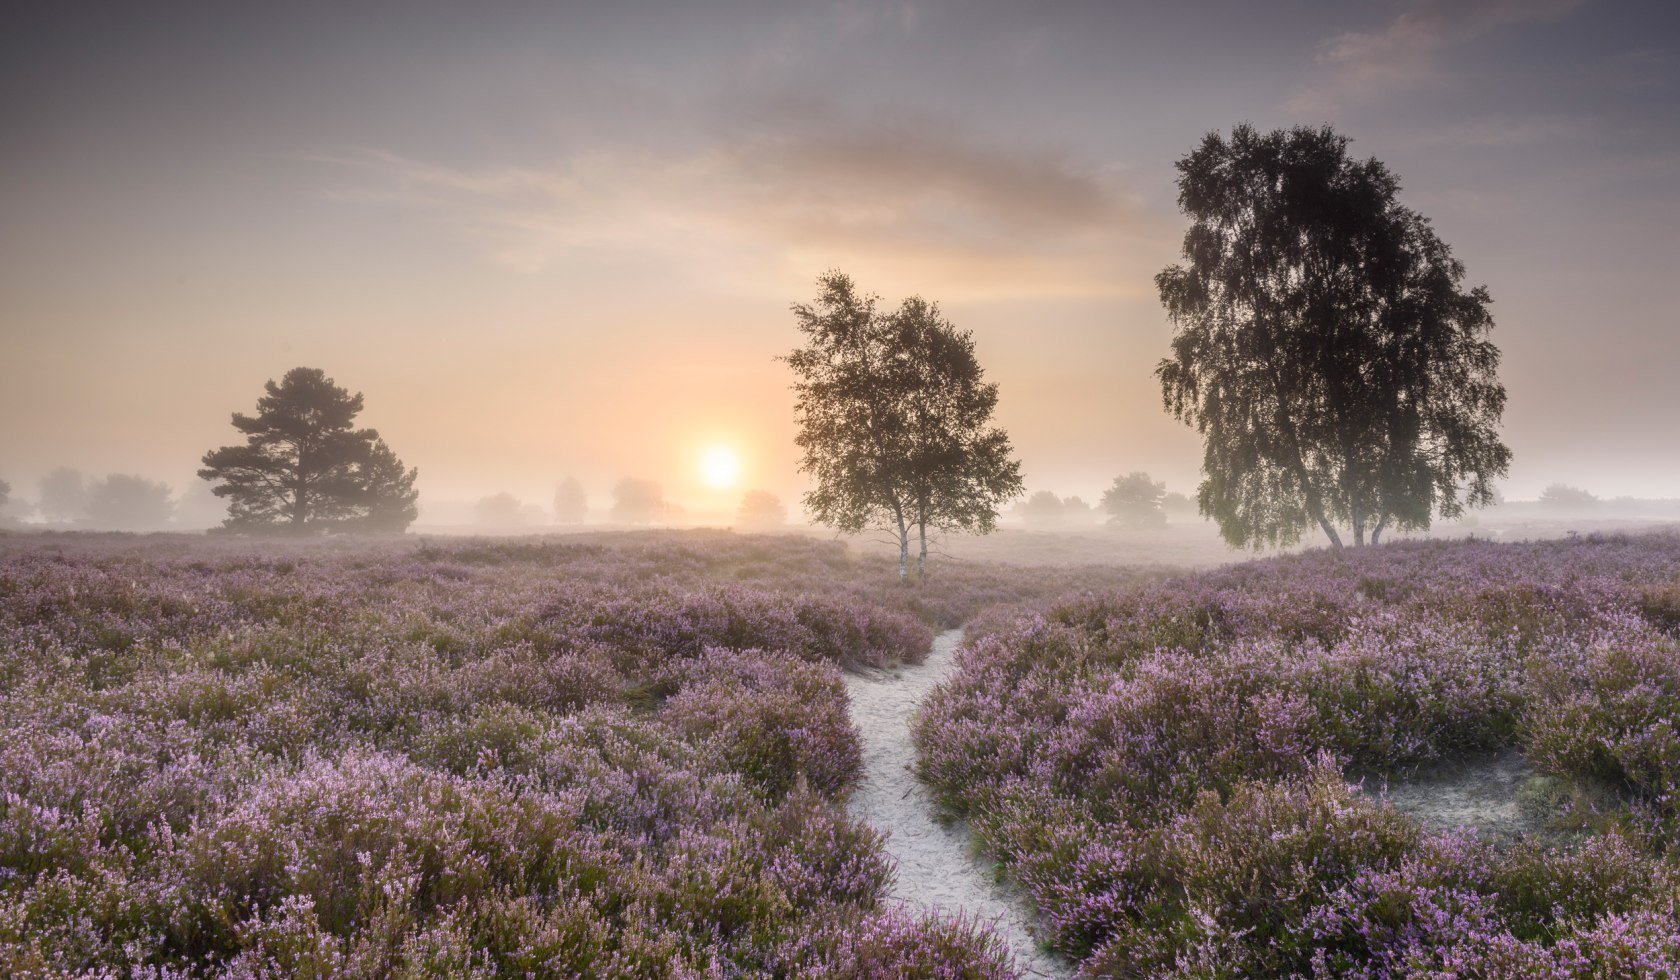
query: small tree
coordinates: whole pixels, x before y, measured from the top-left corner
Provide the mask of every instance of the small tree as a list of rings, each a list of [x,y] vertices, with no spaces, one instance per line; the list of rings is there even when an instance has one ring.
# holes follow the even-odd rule
[[[1102,497],[1101,504],[1104,511],[1109,514],[1109,524],[1137,529],[1163,527],[1166,523],[1166,516],[1162,506],[1165,495],[1165,484],[1151,480],[1147,473],[1137,471],[1117,477]]]
[[[6,523],[10,521],[10,516],[7,512],[10,503],[11,485],[4,480],[0,480],[0,523]]]
[[[1554,483],[1547,486],[1539,496],[1539,503],[1545,508],[1555,510],[1581,510],[1596,507],[1601,501],[1597,496],[1583,489],[1562,483]]]
[[[232,424],[247,437],[245,445],[223,447],[205,454],[199,476],[218,484],[213,492],[231,501],[224,528],[231,531],[281,531],[307,533],[331,529],[402,531],[417,515],[416,469],[406,469],[373,429],[355,429],[352,424],[364,405],[362,396],[339,387],[319,369],[294,368],[278,383],[268,381],[254,417],[235,412]]]
[[[1158,367],[1166,408],[1206,440],[1199,503],[1231,544],[1254,547],[1292,543],[1315,524],[1340,548],[1339,527],[1352,528],[1354,544],[1375,543],[1387,527],[1426,529],[1435,513],[1449,518],[1492,501],[1492,479],[1507,472],[1511,453],[1496,437],[1506,394],[1496,378],[1499,351],[1487,338],[1492,322],[1486,288],[1461,289],[1465,271],[1423,216],[1397,203],[1398,180],[1377,160],[1355,161],[1347,153],[1348,140],[1327,128],[1259,133],[1244,124],[1227,139],[1213,133],[1179,163],[1179,205],[1192,220],[1183,242],[1184,265],[1169,266],[1155,280],[1175,331],[1171,355]]]
[[[1161,506],[1163,513],[1172,520],[1194,519],[1198,513],[1196,502],[1185,494],[1174,491],[1166,493],[1162,499]]]
[[[227,501],[215,495],[213,487],[205,481],[194,479],[181,494],[177,501],[172,521],[175,526],[185,529],[207,529],[219,527],[228,515]]]
[[[1036,526],[1050,526],[1060,524],[1064,517],[1064,502],[1051,491],[1041,490],[1030,495],[1019,507],[1020,516],[1025,523]]]
[[[171,487],[164,483],[147,480],[137,475],[111,474],[91,486],[83,522],[92,527],[108,530],[157,530],[166,526],[174,511]]]
[[[614,503],[611,508],[610,515],[614,521],[632,524],[653,524],[667,515],[669,508],[664,499],[661,486],[654,481],[628,477],[618,481],[613,488]]]
[[[557,486],[554,498],[555,519],[557,523],[568,524],[582,524],[587,516],[587,497],[581,484],[574,478],[568,477]]]
[[[89,494],[87,482],[80,471],[69,467],[58,467],[42,478],[39,483],[40,496],[37,508],[43,519],[49,522],[66,523],[82,519],[85,515]]]
[[[1083,525],[1094,523],[1097,515],[1096,509],[1075,494],[1062,500],[1062,518],[1065,523]]]
[[[785,524],[788,515],[786,509],[775,495],[763,490],[750,490],[743,496],[738,515],[738,523],[745,527],[776,527]]]
[[[473,507],[477,523],[483,526],[495,528],[507,528],[519,526],[524,523],[521,501],[510,493],[503,492],[482,498]]]
[[[925,577],[928,530],[987,533],[995,528],[998,506],[1023,490],[1006,433],[990,422],[997,400],[997,385],[984,383],[971,336],[946,321],[936,305],[914,296],[889,315],[878,311],[878,297],[859,294],[848,276],[833,270],[818,279],[819,294],[814,304],[796,304],[792,309],[806,344],[784,358],[794,372],[801,471],[816,478],[816,487],[805,495],[806,509],[817,521],[851,533],[871,528],[891,530],[899,546],[901,582],[907,582],[911,535],[919,538],[918,577]]]

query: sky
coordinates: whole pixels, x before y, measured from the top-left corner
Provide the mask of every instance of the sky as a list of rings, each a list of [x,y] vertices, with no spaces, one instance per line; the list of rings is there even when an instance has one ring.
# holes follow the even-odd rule
[[[1030,489],[1095,497],[1116,474],[1142,469],[1186,492],[1198,482],[1199,439],[1164,413],[1154,371],[1172,336],[1151,279],[1176,259],[1186,220],[1177,212],[1174,163],[1214,129],[1329,124],[1400,175],[1402,202],[1424,213],[1491,296],[1509,401],[1503,433],[1515,456],[1504,493],[1517,500],[1560,480],[1609,496],[1680,497],[1680,303],[1680,5],[1586,0],[1393,0],[1389,2],[1190,2],[628,3],[59,3],[10,6],[0,27],[0,475],[24,498],[53,466],[142,474],[188,490],[203,452],[236,441],[229,414],[252,410],[264,382],[299,364],[319,368],[367,400],[363,416],[420,475],[423,511],[504,491],[547,507],[559,479],[580,478],[598,508],[619,476],[652,477],[695,513],[727,512],[747,487],[800,494],[786,354],[799,340],[788,305],[814,298],[816,276],[837,267],[889,303],[922,294],[973,335]],[[705,479],[721,448],[739,457],[739,479],[719,488]]]

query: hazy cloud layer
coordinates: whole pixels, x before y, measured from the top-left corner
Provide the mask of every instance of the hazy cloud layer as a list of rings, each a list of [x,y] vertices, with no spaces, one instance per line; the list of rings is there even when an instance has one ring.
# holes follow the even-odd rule
[[[1339,100],[1407,89],[1440,78],[1444,69],[1437,56],[1443,49],[1466,43],[1505,26],[1559,18],[1579,8],[1585,0],[1414,0],[1397,16],[1379,30],[1344,32],[1321,41],[1316,60],[1334,70],[1333,84],[1313,89],[1297,98],[1296,104],[1304,108],[1332,109]]]
[[[686,505],[733,514],[739,493],[707,503],[693,473],[703,447],[733,442],[754,484],[797,500],[787,374],[775,361],[796,339],[787,310],[825,268],[840,267],[889,300],[920,292],[974,333],[1032,487],[1091,498],[1118,473],[1144,468],[1176,490],[1195,483],[1197,437],[1164,415],[1151,371],[1171,339],[1151,279],[1179,250],[1173,163],[1210,130],[1330,123],[1403,178],[1403,199],[1429,216],[1477,281],[1492,289],[1508,388],[1514,498],[1563,479],[1607,496],[1680,494],[1680,457],[1662,452],[1680,408],[1671,278],[1680,243],[1680,5],[1633,0],[1294,2],[1207,0],[1182,4],[984,0],[559,4],[154,4],[29,4],[0,33],[0,477],[23,489],[57,465],[144,475],[185,491],[202,452],[232,437],[228,413],[249,410],[264,381],[300,363],[319,366],[368,397],[368,418],[420,472],[426,500],[472,502],[501,491],[540,501],[569,473],[598,496],[623,475],[657,476]]]
[[[1153,255],[1172,232],[1165,217],[1139,208],[1116,179],[1044,151],[1003,149],[943,127],[829,122],[803,130],[770,133],[678,154],[614,148],[582,153],[546,167],[450,168],[379,151],[327,158],[361,173],[346,197],[389,205],[431,208],[447,214],[499,261],[525,273],[538,273],[577,253],[610,251],[673,271],[726,276],[749,288],[770,273],[777,280],[789,264],[802,272],[868,255],[904,263],[906,279],[919,271],[967,295],[1098,294],[1137,293],[1137,279],[1123,272],[1144,250]]]

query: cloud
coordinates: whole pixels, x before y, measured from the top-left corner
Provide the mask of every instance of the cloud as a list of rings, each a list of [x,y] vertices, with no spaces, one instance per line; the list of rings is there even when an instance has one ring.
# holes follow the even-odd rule
[[[1165,221],[1139,208],[1112,175],[1053,154],[987,145],[947,129],[903,123],[850,124],[820,119],[681,154],[615,149],[579,153],[549,166],[458,169],[374,151],[330,158],[374,178],[345,197],[438,211],[468,233],[498,260],[522,272],[539,273],[570,257],[616,258],[667,270],[751,282],[796,266],[801,280],[827,266],[861,262],[922,270],[944,283],[990,292],[1110,293],[1123,291],[1125,263],[1169,240]]]
[[[1321,42],[1316,61],[1335,70],[1333,85],[1303,93],[1294,100],[1297,109],[1318,110],[1330,109],[1338,98],[1416,86],[1437,75],[1436,55],[1442,50],[1475,39],[1500,28],[1520,23],[1558,19],[1580,6],[1583,0],[1417,0],[1382,29],[1374,32],[1348,32]]]

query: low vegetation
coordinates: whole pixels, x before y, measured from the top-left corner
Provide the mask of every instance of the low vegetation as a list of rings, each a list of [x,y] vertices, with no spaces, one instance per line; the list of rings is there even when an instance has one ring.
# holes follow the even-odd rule
[[[1463,542],[1298,555],[1057,601],[1035,611],[992,614],[971,630],[955,677],[935,693],[916,730],[922,770],[952,812],[964,815],[1038,905],[1059,947],[1081,958],[1088,976],[1673,976],[1680,968],[1680,652],[1668,610],[1680,569],[1680,537],[1656,535],[1517,545]],[[1460,832],[1432,833],[1360,789],[1434,762],[1516,749],[1571,791],[1559,816],[1573,833],[1511,844]]]
[[[838,667],[915,661],[927,654],[934,626],[965,619],[983,606],[1070,586],[1072,572],[1025,575],[971,563],[913,593],[893,585],[890,558],[859,557],[837,543],[713,534],[609,534],[556,542],[478,540],[447,543],[199,539],[72,535],[0,536],[0,876],[0,975],[384,976],[389,975],[1007,977],[1007,953],[981,925],[886,906],[892,868],[875,829],[847,816],[841,804],[861,764]]]

